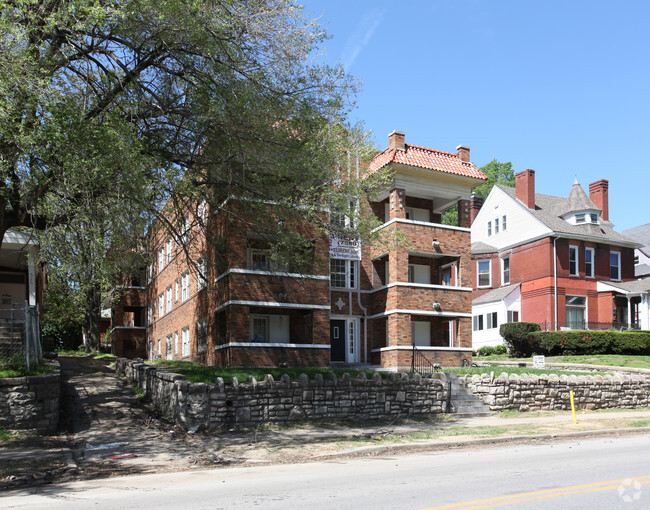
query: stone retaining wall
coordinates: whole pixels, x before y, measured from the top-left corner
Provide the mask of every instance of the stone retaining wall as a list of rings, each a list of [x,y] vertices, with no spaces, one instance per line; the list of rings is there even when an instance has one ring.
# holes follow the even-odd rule
[[[285,375],[277,382],[269,374],[262,382],[250,377],[246,383],[239,383],[235,377],[231,384],[225,384],[222,378],[217,378],[215,384],[188,383],[184,376],[163,371],[134,360],[118,359],[116,367],[128,379],[144,389],[160,412],[186,428],[201,426],[209,430],[236,424],[251,426],[265,422],[285,423],[303,421],[364,420],[383,419],[398,416],[422,416],[444,412],[446,393],[445,374],[434,374],[430,377],[389,374],[387,380],[376,374],[369,380],[362,374],[354,380],[346,374],[338,380],[335,376],[325,379],[318,375],[312,381],[304,374],[295,382]]]
[[[616,375],[572,376],[512,374],[502,373],[496,379],[487,374],[479,375],[468,375],[462,378],[468,387],[493,411],[501,411],[512,409],[520,411],[547,410],[566,410],[571,408],[569,391],[574,391],[575,408],[589,410],[611,408],[637,408],[649,406],[650,378],[637,375]]]
[[[58,362],[56,362],[56,370],[50,374],[39,376],[30,376],[15,378],[0,378],[0,427],[7,429],[34,430],[42,435],[57,432],[59,413],[60,391],[60,372]]]

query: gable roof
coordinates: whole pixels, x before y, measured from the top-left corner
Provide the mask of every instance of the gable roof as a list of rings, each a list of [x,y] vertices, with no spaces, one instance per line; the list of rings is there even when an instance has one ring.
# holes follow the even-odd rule
[[[496,252],[497,248],[484,242],[478,241],[471,244],[471,254],[486,254]]]
[[[564,220],[559,216],[573,209],[568,198],[535,193],[535,209],[529,209],[524,206],[526,210],[540,221],[556,234],[562,234],[572,237],[590,239],[597,242],[610,243],[632,247],[640,247],[638,243],[626,236],[615,231],[612,223],[601,219],[599,224],[588,223],[573,225]],[[496,184],[499,188],[505,192],[515,201],[522,203],[516,196],[516,190],[512,187]],[[593,210],[599,210],[594,205]]]
[[[635,240],[643,245],[642,250],[646,255],[650,255],[650,223],[646,223],[648,224],[638,226],[630,229],[625,230],[621,233]]]
[[[470,162],[462,161],[457,154],[450,153],[427,148],[410,144],[405,144],[405,149],[387,148],[375,156],[371,162],[368,169],[370,173],[374,172],[392,163],[394,163],[426,169],[482,180],[487,180],[487,177],[477,166]]]
[[[519,288],[521,284],[517,283],[507,286],[498,288],[490,291],[480,296],[472,301],[472,305],[476,305],[498,301],[502,300],[509,296],[512,292]]]

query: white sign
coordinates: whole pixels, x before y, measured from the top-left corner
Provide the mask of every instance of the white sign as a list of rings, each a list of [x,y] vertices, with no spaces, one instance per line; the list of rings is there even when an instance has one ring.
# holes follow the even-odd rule
[[[361,260],[361,244],[359,238],[349,237],[340,237],[330,233],[329,242],[329,254],[330,258],[353,260]]]
[[[541,355],[537,356],[533,356],[533,368],[545,368],[545,356]]]

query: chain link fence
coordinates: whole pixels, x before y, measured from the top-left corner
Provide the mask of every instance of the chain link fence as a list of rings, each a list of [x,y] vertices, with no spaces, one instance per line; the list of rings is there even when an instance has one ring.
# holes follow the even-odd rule
[[[42,358],[42,346],[40,332],[40,316],[38,306],[29,306],[27,301],[24,305],[15,304],[8,306],[0,306],[0,364],[14,363],[19,364],[23,363],[28,370],[39,363]]]

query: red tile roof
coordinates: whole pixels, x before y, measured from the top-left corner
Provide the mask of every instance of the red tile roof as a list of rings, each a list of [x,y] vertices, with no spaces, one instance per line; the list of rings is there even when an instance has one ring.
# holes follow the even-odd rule
[[[475,165],[469,162],[463,162],[457,154],[440,151],[409,144],[405,144],[405,150],[387,148],[375,156],[371,162],[368,169],[370,173],[374,172],[391,163],[399,164],[433,170],[446,173],[486,180],[487,176]]]

